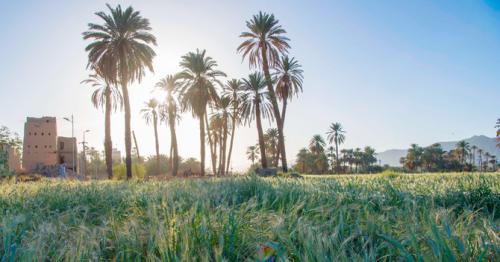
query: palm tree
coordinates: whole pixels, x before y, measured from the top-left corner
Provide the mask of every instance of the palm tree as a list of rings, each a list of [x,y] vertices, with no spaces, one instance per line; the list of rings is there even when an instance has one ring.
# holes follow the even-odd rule
[[[160,119],[168,125],[170,130],[171,144],[170,156],[172,169],[172,176],[176,176],[178,171],[179,163],[178,146],[175,126],[176,122],[180,117],[178,113],[178,106],[173,94],[179,88],[180,84],[176,75],[168,75],[159,81],[155,86],[162,90],[167,92],[167,95],[165,103],[160,111]]]
[[[287,105],[287,101],[292,99],[294,95],[298,95],[299,92],[302,92],[303,76],[303,71],[301,68],[301,66],[295,58],[290,58],[287,56],[283,56],[276,65],[276,71],[274,75],[276,79],[276,94],[278,98],[282,101],[282,108],[281,112],[282,124],[284,128]]]
[[[256,157],[257,159],[258,151],[259,151],[257,146],[249,146],[246,152],[248,159],[252,161],[252,165],[256,164],[255,163]]]
[[[102,24],[88,23],[89,30],[83,33],[83,40],[92,39],[93,40],[85,49],[88,53],[88,66],[103,76],[109,84],[121,84],[125,115],[125,133],[126,167],[127,179],[132,178],[131,137],[131,111],[128,90],[128,85],[132,83],[136,80],[140,82],[145,73],[146,68],[153,73],[153,67],[152,60],[156,54],[150,45],[156,45],[156,38],[150,33],[151,29],[150,24],[148,19],[142,17],[139,12],[130,7],[123,10],[119,5],[113,9],[108,3],[109,14],[102,12],[94,13],[105,22]]]
[[[242,88],[242,84],[240,80],[232,79],[227,82],[226,87],[224,90],[224,95],[231,98],[231,103],[232,108],[231,121],[231,126],[230,143],[228,155],[227,159],[226,172],[228,174],[229,170],[234,140],[236,127],[240,120],[239,114],[240,100],[239,94]]]
[[[309,150],[314,154],[318,155],[324,153],[326,144],[322,136],[320,135],[314,135],[310,141],[309,146]]]
[[[345,131],[340,123],[336,122],[331,124],[328,131],[327,132],[327,138],[330,144],[334,144],[335,145],[336,157],[336,171],[339,172],[339,145],[345,142]]]
[[[216,69],[218,63],[210,57],[206,55],[206,51],[195,50],[197,52],[190,52],[182,57],[180,65],[184,70],[179,75],[179,79],[183,81],[180,91],[180,101],[184,111],[189,110],[194,117],[198,118],[200,130],[200,156],[201,176],[205,175],[205,123],[208,124],[207,117],[207,105],[219,99],[216,89],[216,84],[223,86],[218,78],[227,75]]]
[[[217,117],[220,121],[220,126],[219,139],[220,143],[219,164],[219,169],[218,173],[221,175],[225,175],[226,173],[227,143],[228,133],[229,133],[228,126],[229,119],[231,116],[231,109],[232,101],[231,97],[227,96],[222,96],[217,102],[215,107],[216,111],[212,117]]]
[[[263,117],[272,120],[272,106],[269,100],[268,92],[265,89],[265,83],[261,73],[254,73],[249,75],[247,79],[243,79],[242,92],[243,92],[241,104],[241,116],[248,124],[255,119],[258,133],[259,146],[261,157],[261,163],[263,169],[268,167],[267,163],[265,145],[264,137],[261,118]]]
[[[280,151],[283,171],[287,173],[287,161],[285,147],[283,127],[281,117],[277,100],[271,77],[269,68],[275,66],[279,60],[280,55],[286,54],[290,47],[288,43],[289,39],[283,35],[287,32],[278,24],[279,21],[275,19],[274,15],[261,12],[253,16],[251,20],[245,23],[250,32],[243,32],[239,37],[246,39],[238,46],[237,51],[242,54],[243,58],[248,57],[250,67],[261,67],[264,73],[265,81],[267,85],[270,100],[272,104],[273,113],[276,120],[279,136]]]
[[[472,145],[471,148],[471,163],[473,167],[475,166],[476,162],[476,156],[475,154],[478,147],[476,145]]]
[[[336,156],[335,149],[333,146],[329,146],[327,149],[327,157],[331,158],[330,159],[330,164],[332,168],[332,172],[333,172],[334,164],[334,160]]]
[[[145,108],[142,109],[141,112],[142,115],[148,125],[152,122],[153,124],[155,140],[156,160],[157,175],[160,171],[160,156],[159,149],[158,128],[158,110],[159,104],[157,100],[153,98],[146,102],[145,103]]]
[[[270,154],[270,158],[272,162],[272,165],[276,167],[278,166],[279,156],[279,149],[278,145],[279,141],[279,136],[277,128],[269,128],[264,135],[266,144],[266,149],[269,154]]]
[[[108,179],[112,179],[113,175],[112,150],[111,125],[111,116],[112,110],[122,109],[123,105],[123,101],[121,93],[117,86],[109,84],[104,78],[97,74],[92,74],[94,75],[89,75],[88,79],[82,81],[82,83],[88,84],[95,88],[94,92],[92,93],[91,100],[95,108],[104,107],[105,115],[105,132],[104,145],[105,153],[106,171],[108,175]]]
[[[490,162],[492,166],[492,171],[496,171],[497,169],[496,155],[492,155],[491,158]]]
[[[465,165],[466,156],[467,156],[470,149],[469,144],[469,143],[463,140],[461,141],[459,141],[456,145],[457,150],[458,150],[460,162],[463,165]]]
[[[497,128],[496,134],[497,142],[497,147],[500,148],[500,118],[498,119],[497,119],[496,123],[495,128]]]
[[[488,170],[489,160],[491,156],[492,155],[488,152],[487,151],[484,155],[485,159],[485,171],[487,172]]]
[[[482,163],[483,165],[482,157],[483,151],[480,147],[478,150],[479,158],[479,170],[482,171]]]
[[[222,149],[222,137],[223,121],[221,115],[214,115],[209,119],[207,118],[208,125],[206,123],[207,136],[209,143],[212,163],[212,167],[213,173],[219,175],[220,173],[217,168],[217,161],[219,158],[219,168],[220,166],[220,159],[217,154],[217,147],[219,144],[219,156],[223,155],[221,151]]]

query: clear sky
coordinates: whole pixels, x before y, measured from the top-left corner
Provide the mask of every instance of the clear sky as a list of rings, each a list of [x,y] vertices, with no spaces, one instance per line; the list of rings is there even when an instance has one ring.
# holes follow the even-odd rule
[[[324,134],[331,122],[341,122],[347,131],[346,147],[374,146],[378,151],[394,148],[406,148],[411,142],[425,145],[438,141],[455,140],[481,134],[494,137],[494,122],[500,115],[500,1],[424,1],[228,1],[107,1],[111,4],[131,5],[149,19],[158,41],[154,63],[155,73],[148,73],[143,82],[131,85],[132,127],[136,132],[141,153],[145,156],[154,152],[153,128],[147,126],[139,114],[144,102],[151,97],[154,83],[164,75],[178,72],[180,56],[197,48],[205,49],[231,78],[245,77],[250,72],[248,66],[235,51],[241,41],[238,36],[245,28],[245,21],[260,10],[274,13],[286,30],[291,41],[291,54],[299,60],[305,72],[304,93],[290,104],[286,122],[287,152],[292,161],[300,148],[306,146],[313,134]],[[90,145],[102,149],[104,128],[102,111],[94,109],[90,102],[91,88],[79,83],[87,77],[85,45],[81,35],[89,22],[101,22],[93,13],[105,9],[105,1],[18,1],[0,0],[0,74],[1,112],[0,123],[22,134],[26,116],[57,116],[59,121],[59,135],[71,136],[70,126],[61,118],[74,113],[78,139],[86,128],[92,130],[87,136]],[[198,126],[189,113],[185,114],[179,128],[180,155],[199,157]],[[244,169],[249,163],[244,154],[246,147],[256,142],[256,131],[253,127],[237,129],[233,169]],[[117,113],[112,117],[114,146],[123,150],[123,115]],[[168,153],[168,129],[163,125],[160,129],[160,151]]]

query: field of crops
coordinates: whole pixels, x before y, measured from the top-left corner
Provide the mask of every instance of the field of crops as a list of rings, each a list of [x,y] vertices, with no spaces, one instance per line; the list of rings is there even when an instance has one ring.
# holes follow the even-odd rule
[[[115,260],[120,261],[138,260],[149,261],[274,261],[330,261],[375,260],[432,261],[481,260],[500,261],[500,173],[492,174],[436,174],[373,176],[309,177],[305,179],[265,178],[249,177],[199,180],[174,180],[167,182],[72,182],[47,181],[32,183],[0,185],[0,261],[28,260],[51,261]]]

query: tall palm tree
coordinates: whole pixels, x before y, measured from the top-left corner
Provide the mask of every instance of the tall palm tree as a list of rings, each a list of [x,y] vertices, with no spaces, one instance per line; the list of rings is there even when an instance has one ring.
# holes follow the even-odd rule
[[[269,100],[269,95],[265,88],[265,82],[261,73],[254,73],[249,75],[247,79],[243,79],[242,92],[243,92],[241,106],[241,115],[245,122],[249,124],[255,119],[258,133],[259,146],[261,157],[261,162],[262,168],[268,168],[267,162],[265,144],[261,118],[273,119],[272,116],[272,106]]]
[[[246,154],[248,159],[252,161],[252,165],[254,165],[258,154],[259,154],[258,151],[259,151],[257,146],[249,146],[247,149]]]
[[[155,84],[156,86],[167,93],[166,99],[165,103],[160,111],[160,119],[166,123],[169,127],[171,140],[171,146],[170,155],[172,170],[172,176],[176,176],[178,171],[179,163],[178,146],[176,132],[176,121],[181,117],[178,113],[178,108],[176,100],[174,94],[180,86],[180,84],[176,75],[168,75]]]
[[[287,106],[287,101],[292,99],[294,95],[298,95],[299,92],[302,92],[303,76],[303,72],[302,67],[299,63],[295,58],[289,58],[286,54],[277,62],[274,75],[276,79],[276,94],[278,98],[282,103],[282,108],[281,112],[282,124],[284,126],[285,119]]]
[[[147,124],[153,123],[154,134],[155,138],[156,162],[156,169],[158,175],[160,172],[160,156],[159,149],[158,128],[158,123],[159,115],[158,117],[159,104],[157,100],[153,98],[146,102],[145,103],[145,108],[141,109],[141,113]]]
[[[207,123],[207,105],[219,99],[216,89],[216,85],[223,86],[218,77],[226,77],[226,74],[216,69],[218,63],[213,59],[206,55],[206,51],[195,50],[197,52],[190,52],[182,57],[180,65],[184,70],[179,74],[179,79],[183,81],[180,91],[180,100],[183,110],[187,110],[191,111],[193,116],[199,119],[200,135],[200,156],[201,176],[205,175],[205,123]]]
[[[139,12],[130,7],[123,10],[120,4],[114,8],[108,4],[109,14],[104,12],[100,12],[94,13],[105,22],[101,24],[88,23],[89,30],[83,33],[83,40],[93,40],[85,49],[88,53],[88,66],[98,72],[111,84],[120,84],[123,98],[125,115],[125,133],[126,167],[127,179],[132,178],[131,137],[131,111],[128,90],[128,85],[132,83],[136,80],[140,82],[145,73],[146,68],[153,73],[153,67],[152,60],[156,54],[150,45],[156,45],[156,38],[150,33],[151,29],[150,24],[148,19],[142,17]]]
[[[94,92],[92,93],[91,100],[95,108],[104,107],[105,115],[105,132],[104,145],[105,153],[106,171],[108,175],[108,179],[112,179],[113,175],[112,150],[111,125],[111,116],[112,110],[122,109],[123,105],[123,101],[121,93],[117,86],[109,84],[103,77],[97,74],[91,74],[88,79],[82,81],[82,83],[88,84],[95,88]]]
[[[283,35],[287,32],[278,24],[280,22],[271,14],[260,12],[253,16],[251,20],[246,22],[246,25],[249,30],[248,32],[243,32],[239,37],[246,39],[238,46],[237,51],[242,54],[243,58],[248,57],[250,67],[261,67],[264,73],[265,81],[267,85],[269,96],[272,106],[274,117],[276,121],[279,134],[279,140],[283,172],[287,172],[287,162],[282,121],[278,104],[269,68],[275,66],[279,60],[280,55],[286,54],[290,47],[288,43],[289,39]]]
[[[230,141],[229,150],[227,160],[226,169],[226,173],[230,172],[229,171],[230,164],[233,147],[234,139],[235,135],[236,127],[239,123],[240,119],[239,106],[240,108],[240,98],[239,94],[242,88],[242,84],[240,80],[236,79],[232,79],[228,81],[224,90],[224,95],[231,98],[231,103],[232,108],[231,121],[231,125],[230,123],[231,128]]]
[[[314,154],[318,155],[324,153],[326,144],[322,136],[320,135],[314,135],[311,139],[309,145],[309,150]]]
[[[327,138],[330,144],[334,143],[335,147],[336,155],[335,154],[336,160],[336,171],[339,172],[339,145],[345,142],[345,131],[340,123],[336,122],[331,124],[327,132]]]

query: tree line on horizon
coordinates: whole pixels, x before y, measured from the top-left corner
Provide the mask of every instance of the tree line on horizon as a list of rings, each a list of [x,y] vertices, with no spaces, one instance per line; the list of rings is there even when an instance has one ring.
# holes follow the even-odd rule
[[[255,71],[246,78],[222,81],[227,75],[219,69],[216,61],[203,50],[189,52],[181,57],[180,66],[182,71],[170,74],[159,80],[155,87],[165,92],[165,98],[162,102],[155,99],[147,101],[141,113],[147,124],[152,124],[155,138],[156,164],[159,173],[160,167],[160,144],[158,140],[158,127],[162,122],[169,126],[171,175],[177,175],[179,161],[176,125],[181,118],[182,113],[188,112],[199,121],[200,138],[200,175],[205,175],[206,139],[210,150],[212,173],[219,175],[226,175],[229,169],[236,127],[241,124],[249,124],[255,120],[259,139],[262,143],[262,117],[274,124],[277,135],[276,143],[277,147],[275,161],[281,161],[281,169],[286,172],[288,168],[283,130],[288,100],[302,90],[303,72],[300,65],[296,59],[288,56],[290,39],[286,37],[286,33],[273,14],[260,12],[245,23],[248,31],[241,33],[242,42],[236,49]],[[93,106],[105,108],[105,137],[104,141],[106,169],[109,178],[113,178],[111,124],[111,112],[124,109],[125,125],[125,163],[127,180],[132,177],[131,111],[128,90],[130,84],[141,81],[147,71],[154,72],[152,61],[156,55],[153,49],[157,44],[155,36],[151,32],[150,22],[131,7],[124,9],[119,5],[113,7],[107,4],[108,12],[98,12],[94,14],[102,20],[102,24],[88,23],[88,31],[83,32],[83,39],[92,41],[84,48],[88,55],[87,68],[91,70],[89,78],[83,82],[95,88],[92,98]],[[269,167],[265,157],[260,160],[263,168]],[[261,143],[263,155],[266,150]]]
[[[401,158],[400,161],[404,169],[410,172],[420,172],[424,171],[429,172],[466,171],[479,171],[483,172],[488,171],[496,171],[497,167],[497,161],[496,156],[480,148],[475,145],[471,145],[467,142],[463,140],[457,143],[454,149],[447,151],[444,150],[438,142],[427,147],[421,147],[416,144],[411,144],[406,156]],[[500,148],[500,144],[496,145]]]

